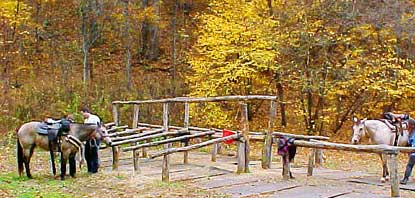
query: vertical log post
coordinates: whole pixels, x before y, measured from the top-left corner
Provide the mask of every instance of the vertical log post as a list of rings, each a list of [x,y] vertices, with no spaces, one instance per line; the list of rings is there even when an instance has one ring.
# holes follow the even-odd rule
[[[288,153],[287,155],[283,155],[282,158],[283,168],[282,175],[284,180],[288,180],[290,177],[290,169],[289,158]]]
[[[308,165],[307,176],[312,176],[313,174],[313,170],[314,166],[316,149],[314,148],[310,148],[309,151],[309,158]]]
[[[399,152],[398,150],[390,150],[392,151],[388,151],[384,152],[388,155],[388,161],[390,173],[391,192],[391,197],[400,197],[399,185],[398,170],[398,160],[397,156]]]
[[[133,119],[132,128],[136,128],[138,127],[139,115],[139,105],[135,104],[134,107]],[[139,167],[139,154],[137,150],[133,150],[133,157],[134,171],[139,173],[140,172]],[[136,142],[131,144],[132,146],[137,145],[137,143]]]
[[[238,140],[237,145],[237,163],[238,161],[237,168],[237,174],[244,173],[245,169],[245,165],[246,161],[245,158],[246,158],[245,154],[247,154],[243,151],[245,151],[245,145],[246,143],[244,138],[243,136]]]
[[[170,180],[169,176],[170,162],[170,157],[169,155],[165,155],[163,156],[162,171],[162,181],[165,182],[169,182]],[[168,120],[169,108],[168,103],[163,103],[163,127],[165,132],[169,131],[168,130]],[[172,144],[170,143],[166,144],[164,146],[165,150],[166,149],[170,148]]]
[[[243,172],[246,173],[250,172],[249,169],[249,160],[250,162],[249,155],[250,151],[249,144],[249,130],[248,111],[248,105],[244,102],[240,104],[241,112],[241,116],[242,134],[244,138],[244,146],[242,152],[244,152],[245,161],[244,165],[245,165]]]
[[[211,160],[212,162],[216,162],[218,147],[219,143],[216,143],[212,145],[212,153]]]
[[[184,126],[184,127],[186,130],[187,133],[189,130],[189,103],[186,102],[184,105],[185,109]],[[190,152],[186,151],[184,153],[184,159],[183,163],[186,164],[188,164],[189,153]],[[185,147],[189,145],[189,140],[186,140],[184,144]]]
[[[271,167],[272,157],[272,135],[274,128],[274,123],[276,115],[276,101],[272,100],[270,106],[270,111],[269,118],[268,129],[265,136],[264,141],[262,157],[262,168],[264,169],[268,169]]]
[[[112,147],[113,157],[112,166],[113,170],[118,170],[119,162],[119,148],[118,146],[114,146]],[[119,126],[120,122],[119,121],[119,115],[118,108],[117,104],[113,104],[113,110],[112,110],[115,126]]]

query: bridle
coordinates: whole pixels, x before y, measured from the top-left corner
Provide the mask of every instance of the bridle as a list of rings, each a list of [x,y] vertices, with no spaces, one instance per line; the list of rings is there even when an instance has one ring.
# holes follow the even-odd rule
[[[357,141],[360,141],[361,137],[365,135],[366,132],[367,134],[367,129],[365,124],[365,120],[360,120],[357,124],[356,122],[356,126],[360,127],[358,128],[359,130],[356,135],[356,132],[354,132],[354,137],[356,137]],[[361,125],[363,126],[360,126]]]

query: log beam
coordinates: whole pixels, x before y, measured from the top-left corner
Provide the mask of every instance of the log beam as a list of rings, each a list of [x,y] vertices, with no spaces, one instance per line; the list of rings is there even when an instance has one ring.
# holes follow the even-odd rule
[[[234,139],[237,140],[241,137],[241,134],[233,134],[235,135],[225,136],[227,137],[218,138],[210,140],[200,143],[191,145],[186,147],[174,148],[165,149],[165,150],[155,153],[149,156],[151,159],[165,155],[172,154],[172,153],[188,151],[196,149],[207,146],[213,144],[225,141]]]

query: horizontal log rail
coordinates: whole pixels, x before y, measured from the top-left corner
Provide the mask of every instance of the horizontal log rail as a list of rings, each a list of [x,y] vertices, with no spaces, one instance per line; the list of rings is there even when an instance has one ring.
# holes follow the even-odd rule
[[[206,141],[201,143],[195,144],[189,146],[176,148],[170,148],[153,154],[149,156],[151,159],[165,155],[166,155],[178,152],[183,152],[192,150],[207,146],[213,144],[218,143],[229,140],[235,139],[236,140],[243,136],[240,133],[236,134],[220,138],[218,138]]]
[[[147,147],[157,146],[163,144],[185,140],[199,137],[204,136],[210,135],[214,133],[214,131],[209,131],[207,132],[203,132],[195,134],[190,135],[186,135],[174,138],[171,138],[163,140],[152,142],[142,144],[134,146],[127,147],[122,149],[124,152],[138,149],[142,148]]]
[[[105,122],[104,127],[109,128],[116,125],[116,123],[112,122],[108,123],[106,123]]]
[[[122,144],[133,143],[140,141],[153,139],[156,138],[175,135],[182,134],[180,133],[186,134],[186,131],[182,131],[178,130],[180,131],[166,132],[157,134],[149,135],[144,136],[136,138],[128,139],[120,141],[113,142],[111,145],[112,146],[117,146]],[[138,135],[142,135],[143,133],[141,134],[136,134]],[[159,130],[161,130],[160,128]]]
[[[164,127],[162,125],[158,125],[143,123],[138,123],[138,126],[154,128],[160,128]],[[189,129],[190,130],[205,131],[209,131],[212,129],[197,127],[190,126]],[[173,126],[169,126],[169,129],[174,129],[178,130],[185,129],[185,127]]]
[[[160,103],[183,103],[188,102],[186,103],[203,102],[213,102],[228,101],[249,100],[277,100],[277,96],[259,95],[252,95],[244,96],[238,95],[240,96],[229,96],[207,97],[194,98],[188,97],[180,97],[163,99],[149,100],[125,101],[113,101],[112,104],[141,104]]]
[[[273,132],[272,135],[275,136],[279,137],[284,136],[291,137],[297,139],[303,139],[308,140],[312,139],[317,140],[328,140],[331,138],[324,136],[312,136],[302,135],[292,134],[280,132]]]
[[[125,129],[127,129],[129,127],[126,125],[122,126],[118,126],[111,128],[106,131],[109,133],[114,132],[118,130]]]
[[[111,138],[111,141],[116,142],[114,141],[119,141],[131,139],[136,138],[142,137],[155,134],[160,133],[166,131],[163,129],[154,129],[156,130],[145,131],[142,133],[135,134],[127,136],[117,137]]]
[[[310,141],[298,140],[294,140],[294,145],[303,147],[324,149],[339,150],[341,150],[358,152],[379,153],[395,153],[399,152],[404,153],[411,153],[415,152],[415,148],[411,147],[400,147],[385,145],[354,145],[346,144],[334,143],[322,141]]]
[[[124,131],[111,133],[110,132],[109,137],[119,136],[121,135],[125,135],[136,134],[138,132],[150,129],[146,127],[139,127],[141,128],[127,129]]]

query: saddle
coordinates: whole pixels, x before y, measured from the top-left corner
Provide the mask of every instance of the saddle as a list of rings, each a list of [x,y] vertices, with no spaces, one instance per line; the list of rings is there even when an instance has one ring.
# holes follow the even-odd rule
[[[277,143],[278,147],[277,154],[283,156],[284,156],[288,155],[290,163],[291,162],[292,162],[296,154],[296,147],[293,143],[295,139],[284,136],[278,138],[278,142]]]
[[[60,137],[68,135],[68,133],[70,129],[70,121],[65,119],[61,119],[61,120],[54,121],[44,122],[39,123],[36,129],[37,133],[41,135],[47,135],[48,137],[48,141],[52,143],[61,143],[57,140],[61,138]]]
[[[397,122],[393,123],[392,121],[385,119],[381,119],[381,121],[385,123],[391,130],[394,133],[400,133],[402,136],[403,130],[408,129],[409,125],[410,124],[406,121],[404,121],[398,120]]]

